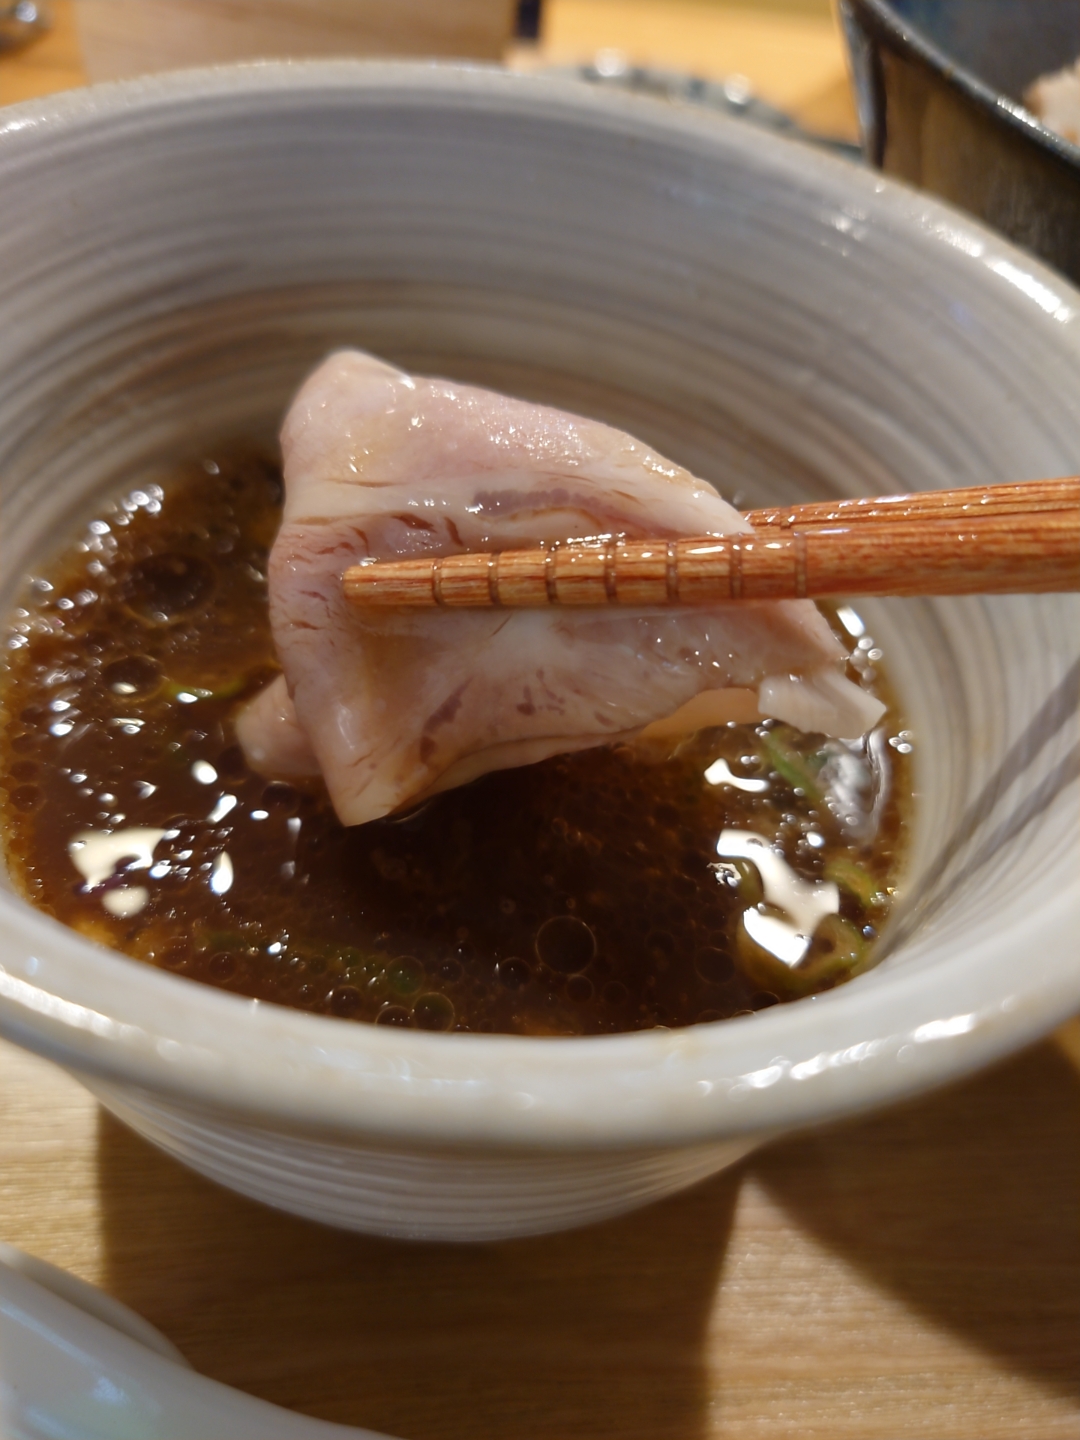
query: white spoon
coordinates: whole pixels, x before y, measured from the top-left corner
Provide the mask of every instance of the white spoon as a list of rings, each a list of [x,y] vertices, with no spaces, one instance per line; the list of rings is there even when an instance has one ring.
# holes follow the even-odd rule
[[[387,1440],[375,1432],[329,1423],[288,1411],[196,1374],[170,1342],[134,1312],[72,1275],[7,1245],[0,1245],[0,1437],[4,1440],[214,1440],[225,1435],[231,1440]]]

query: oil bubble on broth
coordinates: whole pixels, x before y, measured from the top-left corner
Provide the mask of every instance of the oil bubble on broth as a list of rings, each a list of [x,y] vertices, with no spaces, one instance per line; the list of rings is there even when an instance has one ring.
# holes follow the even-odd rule
[[[26,898],[91,939],[179,975],[244,995],[345,1019],[426,1030],[578,1036],[722,1020],[833,987],[866,969],[890,907],[902,856],[911,744],[881,674],[882,653],[850,609],[838,614],[855,649],[850,675],[890,704],[882,726],[858,744],[802,734],[775,721],[707,729],[675,742],[600,747],[493,774],[406,811],[353,829],[339,825],[321,783],[268,780],[248,769],[233,730],[237,710],[279,671],[268,627],[266,561],[281,513],[281,473],[267,457],[241,448],[111,502],[32,578],[4,626],[0,745],[0,823],[8,871]]]

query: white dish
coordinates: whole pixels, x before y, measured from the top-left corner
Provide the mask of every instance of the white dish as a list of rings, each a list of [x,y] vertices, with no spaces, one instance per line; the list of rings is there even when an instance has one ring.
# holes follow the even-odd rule
[[[331,346],[354,342],[418,370],[440,371],[581,409],[641,433],[669,454],[754,503],[1070,473],[1080,458],[1080,297],[1037,263],[937,204],[847,164],[741,125],[575,85],[476,69],[319,62],[192,72],[97,88],[10,109],[0,114],[0,332],[0,467],[4,604],[30,562],[94,496],[173,453],[237,434],[270,432],[304,371]],[[881,967],[839,991],[752,1017],[684,1030],[576,1040],[426,1034],[346,1024],[220,994],[97,948],[7,892],[0,893],[0,1031],[71,1069],[124,1121],[207,1176],[295,1213],[382,1234],[465,1239],[542,1232],[616,1213],[687,1185],[782,1131],[893,1101],[974,1069],[1042,1034],[1079,1006],[1080,837],[1076,799],[1080,599],[1049,596],[867,604],[865,619],[886,648],[916,736],[918,803],[908,889]]]

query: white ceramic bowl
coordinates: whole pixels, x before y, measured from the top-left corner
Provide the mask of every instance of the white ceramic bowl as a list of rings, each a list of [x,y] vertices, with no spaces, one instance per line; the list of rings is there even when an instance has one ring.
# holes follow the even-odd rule
[[[0,455],[5,603],[32,558],[99,492],[222,436],[271,431],[304,371],[331,346],[356,342],[419,370],[449,373],[593,413],[638,432],[695,470],[755,502],[1055,475],[1080,469],[1080,296],[1020,253],[937,204],[843,163],[737,124],[575,86],[481,70],[312,62],[188,73],[105,87],[0,112]],[[916,737],[918,804],[907,892],[881,967],[841,990],[749,1018],[677,1031],[570,1040],[424,1034],[346,1024],[218,993],[94,947],[6,892],[0,894],[0,1017],[3,1033],[65,1065],[127,1123],[207,1176],[295,1213],[381,1234],[467,1239],[539,1232],[610,1215],[691,1183],[779,1132],[895,1100],[968,1071],[1040,1035],[1080,1005],[1080,852],[1076,782],[1080,600],[1037,597],[867,604],[865,617],[886,646]]]

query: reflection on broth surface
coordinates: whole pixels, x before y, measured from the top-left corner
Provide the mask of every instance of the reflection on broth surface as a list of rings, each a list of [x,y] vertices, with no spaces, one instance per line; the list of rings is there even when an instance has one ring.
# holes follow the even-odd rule
[[[894,711],[864,744],[824,740],[771,721],[702,731],[681,741],[598,748],[491,775],[399,815],[351,829],[341,828],[320,785],[271,782],[247,769],[232,730],[236,709],[278,671],[268,627],[265,564],[280,514],[280,474],[267,459],[240,451],[110,503],[30,584],[6,626],[0,776],[0,815],[8,867],[25,896],[65,923],[136,958],[235,992],[344,1018],[425,1029],[545,1034],[593,1034],[722,1019],[830,987],[865,969],[889,906],[899,864],[910,745]],[[862,634],[853,674],[880,694],[880,651]],[[852,612],[841,612],[850,636],[862,628]]]

